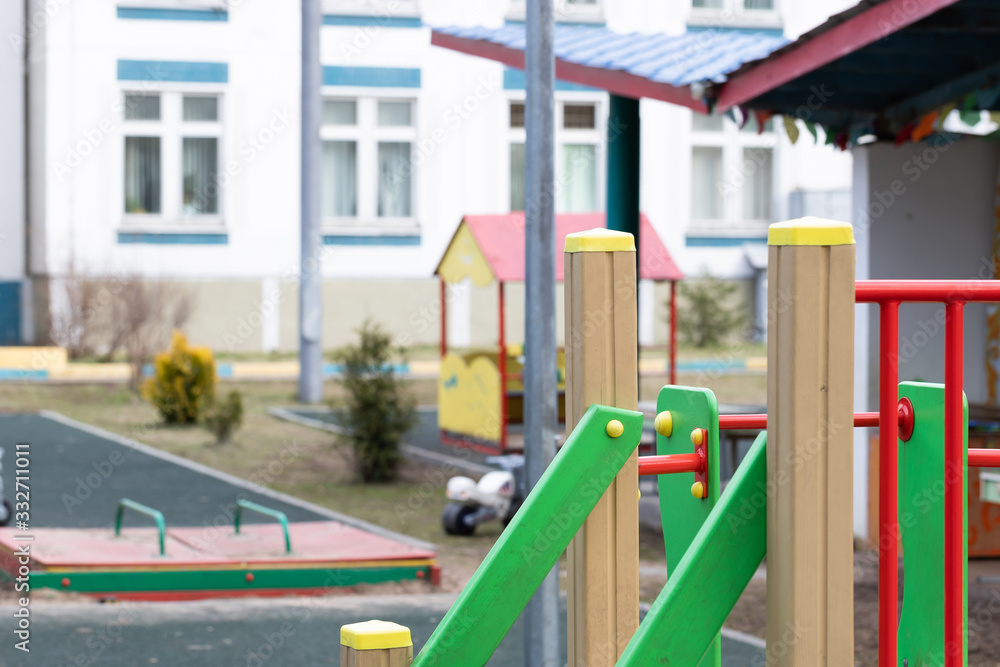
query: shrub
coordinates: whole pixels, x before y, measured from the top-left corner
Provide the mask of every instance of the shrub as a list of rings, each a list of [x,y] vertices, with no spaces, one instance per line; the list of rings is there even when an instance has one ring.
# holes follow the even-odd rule
[[[401,357],[401,350],[393,348],[390,335],[376,324],[367,321],[359,331],[359,342],[338,352],[335,357],[343,366],[343,382],[348,394],[345,404],[345,424],[348,433],[347,438],[353,447],[358,474],[366,482],[390,481],[396,478],[401,457],[399,448],[403,435],[417,422],[413,399],[406,394],[392,367],[393,357]]]
[[[229,441],[234,431],[240,427],[243,417],[243,408],[242,397],[239,391],[233,390],[226,395],[225,399],[216,401],[209,409],[205,417],[205,425],[215,436],[218,444],[223,444]]]
[[[725,282],[707,273],[703,278],[679,284],[679,292],[682,312],[678,316],[677,328],[682,338],[700,348],[720,343],[742,324],[743,317],[739,310],[739,304],[733,304],[733,297],[738,288],[734,284]]]
[[[159,411],[165,422],[171,424],[184,424],[197,422],[214,400],[216,379],[215,364],[211,350],[204,347],[190,347],[185,336],[175,330],[169,350],[156,356],[154,362],[154,376],[146,381],[143,391],[144,395]]]

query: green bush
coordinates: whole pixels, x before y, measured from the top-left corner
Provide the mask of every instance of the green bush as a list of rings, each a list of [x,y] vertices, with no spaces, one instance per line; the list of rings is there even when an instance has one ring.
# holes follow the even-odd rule
[[[682,338],[700,348],[721,343],[734,331],[741,326],[744,320],[739,304],[733,303],[733,297],[739,288],[734,284],[725,282],[707,273],[703,278],[682,282],[679,286],[680,305],[677,324],[677,328]]]
[[[240,427],[243,417],[243,406],[242,397],[239,391],[232,389],[223,400],[215,402],[209,409],[205,417],[205,425],[215,436],[218,444],[223,444],[229,441],[233,433]]]
[[[392,359],[402,357],[402,350],[393,348],[390,335],[379,326],[368,321],[358,330],[359,342],[338,352],[334,357],[343,367],[343,382],[348,395],[344,402],[347,437],[354,450],[357,472],[365,482],[391,481],[396,478],[401,457],[399,449],[403,435],[416,424],[416,413],[413,399],[405,393],[400,381],[393,372]]]
[[[197,422],[214,400],[216,379],[215,363],[210,349],[203,347],[191,347],[183,334],[175,330],[169,350],[156,356],[154,362],[154,376],[146,381],[142,394],[157,408],[165,422],[169,424],[185,424]]]

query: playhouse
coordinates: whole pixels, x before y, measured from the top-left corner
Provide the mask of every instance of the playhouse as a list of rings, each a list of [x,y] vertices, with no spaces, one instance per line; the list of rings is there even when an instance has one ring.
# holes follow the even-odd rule
[[[523,346],[509,344],[506,339],[505,286],[525,280],[524,213],[518,212],[507,215],[471,215],[464,217],[447,247],[435,272],[440,281],[442,310],[441,339],[441,370],[438,383],[438,423],[443,443],[498,454],[521,451],[523,447]],[[488,349],[449,350],[447,332],[448,328],[447,285],[468,281],[479,287],[496,286],[498,300],[496,348]],[[674,298],[676,283],[684,277],[647,217],[640,214],[641,246],[638,269],[640,279],[671,282],[671,307],[669,349],[671,379],[675,372],[674,356],[676,339]],[[556,245],[561,248],[567,235],[606,225],[604,214],[558,214],[556,218]],[[559,348],[557,369],[560,423],[565,420],[565,349]],[[564,271],[562,252],[556,256],[556,280],[562,283]]]

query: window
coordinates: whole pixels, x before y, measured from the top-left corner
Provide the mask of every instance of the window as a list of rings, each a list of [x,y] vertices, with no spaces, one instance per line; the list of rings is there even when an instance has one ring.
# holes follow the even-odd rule
[[[557,21],[603,22],[603,14],[601,6],[601,0],[553,0],[553,12]],[[507,16],[508,20],[525,20],[526,8],[526,0],[510,0]]]
[[[323,110],[323,153],[321,199],[321,211],[326,227],[394,226],[415,224],[413,193],[414,186],[412,153],[415,138],[414,100],[365,98],[341,99],[325,99]]]
[[[178,92],[125,92],[123,110],[125,123],[124,152],[124,211],[127,222],[159,221],[217,222],[220,210],[218,177],[221,129],[219,96],[207,94],[186,94]]]
[[[755,121],[748,121],[742,130],[726,117],[694,113],[692,117],[690,185],[691,201],[691,230],[696,233],[722,236],[731,235],[763,235],[772,217],[774,154],[775,138],[771,120],[766,124],[763,133],[758,134]]]
[[[740,27],[757,27],[780,28],[782,24],[781,16],[777,9],[777,0],[691,0],[691,11],[688,22],[693,25]]]
[[[602,170],[600,149],[603,137],[598,128],[598,103],[567,101],[556,105],[555,161],[556,197],[556,211],[560,213],[583,212],[593,212],[602,208],[600,177]],[[520,211],[525,209],[525,107],[523,101],[511,101],[509,108],[510,211]]]

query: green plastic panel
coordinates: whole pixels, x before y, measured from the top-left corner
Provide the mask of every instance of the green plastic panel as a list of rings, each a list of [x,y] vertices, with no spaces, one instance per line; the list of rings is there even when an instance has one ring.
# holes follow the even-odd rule
[[[33,587],[45,587],[87,593],[164,592],[280,589],[340,587],[430,578],[430,566],[400,566],[398,567],[337,569],[260,569],[206,570],[118,571],[43,572],[32,572],[29,584]],[[246,574],[253,572],[253,581],[247,581]],[[68,580],[68,586],[61,585],[64,579]]]
[[[512,520],[413,662],[413,667],[432,665],[481,666],[487,663],[542,581],[555,564],[640,441],[643,421],[642,413],[594,405],[586,412]],[[621,436],[611,439],[605,428],[611,419],[618,419],[625,428]]]
[[[944,453],[944,385],[905,382],[900,384],[899,396],[911,400],[915,414],[913,435],[908,442],[899,441],[899,500],[898,508],[904,567],[904,578],[902,610],[898,631],[898,657],[900,666],[906,660],[909,667],[936,667],[945,664],[944,625],[944,482],[945,476]],[[963,502],[963,551],[962,562],[966,564],[963,574],[963,616],[967,619],[967,561],[968,527],[967,504]],[[963,424],[965,459],[967,465],[968,403],[963,395]],[[963,474],[963,499],[967,497],[967,474]],[[967,642],[962,664],[968,664]]]
[[[664,386],[658,395],[657,412],[670,411],[674,423],[670,438],[657,434],[657,455],[694,453],[695,447],[691,440],[691,431],[700,427],[707,430],[708,479],[708,496],[703,499],[694,498],[690,490],[696,478],[693,473],[662,475],[658,477],[660,507],[666,553],[668,580],[720,499],[718,408],[714,394],[709,389],[674,386]],[[700,667],[721,667],[721,638],[717,637]]]
[[[619,667],[647,667],[651,665],[673,665],[684,667],[700,664],[714,644],[725,620],[762,561],[766,551],[766,507],[767,495],[766,434],[761,432],[720,498],[715,510],[704,524],[636,632],[618,663]]]

